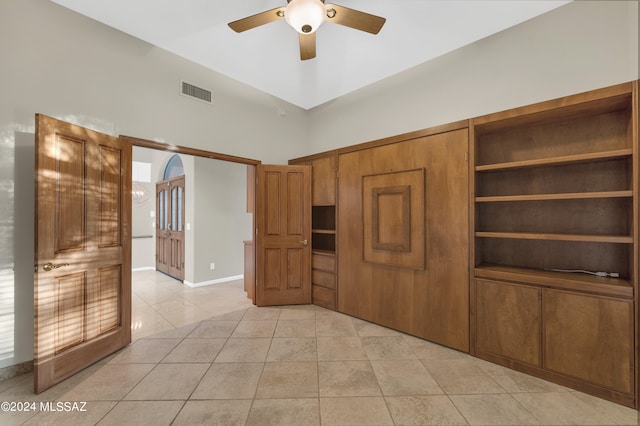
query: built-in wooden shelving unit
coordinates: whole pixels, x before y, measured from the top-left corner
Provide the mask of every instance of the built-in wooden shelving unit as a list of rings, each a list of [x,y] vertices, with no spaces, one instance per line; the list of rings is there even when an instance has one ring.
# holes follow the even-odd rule
[[[472,233],[473,237],[472,330],[473,350],[477,356],[534,374],[635,408],[637,401],[637,361],[636,342],[638,270],[638,181],[637,83],[630,83],[477,118],[472,125],[474,162],[471,166],[474,181]]]

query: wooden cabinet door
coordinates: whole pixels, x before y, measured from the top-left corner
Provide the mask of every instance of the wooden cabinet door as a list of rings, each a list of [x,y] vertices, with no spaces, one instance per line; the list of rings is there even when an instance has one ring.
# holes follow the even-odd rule
[[[537,367],[541,366],[540,358],[541,348],[540,340],[541,332],[540,299],[540,288],[534,287],[484,280],[476,280],[476,351],[516,360]]]
[[[626,394],[632,394],[634,381],[634,350],[633,301],[594,295],[572,293],[558,290],[545,289],[543,293],[544,338],[544,367],[552,371]]]
[[[258,165],[257,169],[256,240],[256,296],[255,303],[259,306],[294,304],[311,304],[311,172],[309,166],[286,166]]]
[[[36,226],[35,261],[37,265],[34,280],[35,315],[34,352],[35,392],[41,392],[84,368],[130,343],[131,337],[131,144],[116,138],[37,114],[36,121]]]
[[[311,161],[312,171],[312,203],[314,206],[319,205],[336,205],[336,180],[337,158],[336,156],[330,156],[330,157],[315,159]]]

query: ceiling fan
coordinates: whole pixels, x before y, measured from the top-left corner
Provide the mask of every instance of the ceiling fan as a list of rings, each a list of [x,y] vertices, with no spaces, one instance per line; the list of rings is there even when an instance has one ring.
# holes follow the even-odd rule
[[[324,21],[335,23],[373,34],[378,34],[387,19],[360,11],[333,4],[325,4],[324,0],[287,0],[289,5],[269,10],[229,23],[229,27],[239,33],[284,18],[288,24],[294,28],[299,34],[300,54],[301,60],[313,59],[316,55],[316,41],[315,32]]]

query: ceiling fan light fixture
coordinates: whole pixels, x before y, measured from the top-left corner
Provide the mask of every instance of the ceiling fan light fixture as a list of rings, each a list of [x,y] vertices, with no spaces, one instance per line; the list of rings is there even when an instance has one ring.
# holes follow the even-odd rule
[[[285,10],[285,21],[298,32],[302,34],[309,34],[315,32],[325,19],[325,6],[321,0],[291,0]]]

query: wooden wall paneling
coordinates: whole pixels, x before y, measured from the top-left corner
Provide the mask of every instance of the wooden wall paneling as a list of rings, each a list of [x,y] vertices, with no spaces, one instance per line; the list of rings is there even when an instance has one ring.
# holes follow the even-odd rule
[[[469,285],[468,264],[468,168],[467,164],[468,130],[463,129],[402,142],[381,145],[339,155],[338,265],[338,310],[368,320],[468,352],[469,333],[468,320],[468,289]],[[363,176],[401,172],[416,169],[425,169],[425,214],[423,218],[426,234],[426,254],[424,270],[368,263],[363,260]]]
[[[363,190],[362,194],[363,214],[362,220],[363,232],[363,257],[365,261],[383,265],[417,269],[424,269],[425,263],[425,186],[424,168],[404,171],[363,176]]]
[[[362,258],[362,228],[361,223],[362,213],[361,196],[362,192],[361,185],[360,167],[364,164],[366,153],[356,152],[344,155],[338,157],[340,176],[338,183],[338,221],[337,226],[341,232],[337,235],[338,282],[338,311],[346,313],[362,319],[372,318],[371,287],[373,272],[371,268],[361,268]]]
[[[437,342],[468,352],[469,336],[469,236],[468,231],[469,215],[468,204],[469,180],[467,163],[469,146],[468,128],[432,136],[427,139],[429,149],[426,182],[427,204],[426,220],[427,238],[427,270],[428,278],[427,287],[417,293],[415,314],[416,334]],[[427,321],[421,320],[420,309],[425,306]]]

